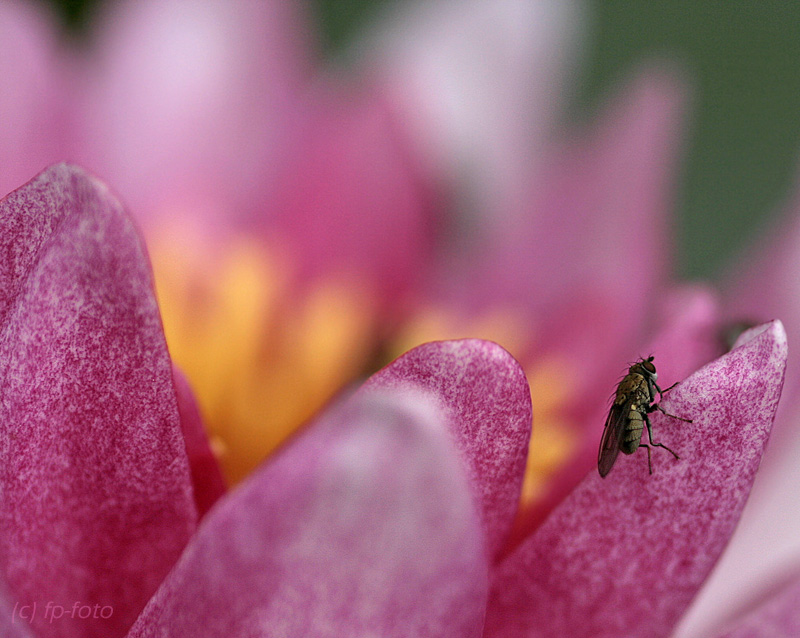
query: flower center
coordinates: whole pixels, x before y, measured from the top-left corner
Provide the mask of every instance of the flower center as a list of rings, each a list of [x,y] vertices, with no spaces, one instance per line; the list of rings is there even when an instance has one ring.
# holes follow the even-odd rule
[[[409,349],[427,341],[474,337],[496,341],[518,357],[531,349],[529,324],[511,310],[498,308],[467,320],[439,307],[421,308],[387,344],[378,344],[377,308],[363,286],[341,278],[318,281],[300,291],[290,280],[290,269],[262,245],[243,237],[205,242],[186,237],[186,230],[179,234],[163,232],[149,243],[158,297],[170,356],[189,379],[197,397],[214,450],[230,483],[239,482],[340,390],[376,364],[376,352],[383,351],[390,358],[377,362],[382,366]],[[523,511],[546,492],[547,483],[575,449],[575,436],[566,415],[570,389],[563,380],[570,378],[565,361],[552,357],[523,363],[530,383],[534,409],[534,425],[521,500]]]
[[[222,249],[206,252],[166,236],[151,243],[151,255],[166,338],[173,361],[186,373],[197,396],[211,440],[228,480],[233,484],[245,476],[340,389],[359,375],[373,348],[369,338],[372,332],[374,314],[365,295],[346,282],[332,280],[318,282],[300,297],[288,286],[288,271],[261,246],[244,238],[233,239]]]
[[[548,480],[562,467],[577,446],[575,428],[569,421],[566,408],[569,401],[574,399],[572,386],[564,381],[571,378],[566,362],[555,357],[538,361],[527,373],[531,390],[532,402],[534,409],[534,424],[527,461],[526,472],[521,495],[521,509],[525,510],[546,494]]]

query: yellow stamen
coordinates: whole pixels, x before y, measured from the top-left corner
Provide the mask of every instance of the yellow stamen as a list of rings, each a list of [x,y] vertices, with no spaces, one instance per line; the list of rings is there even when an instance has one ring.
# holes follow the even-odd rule
[[[238,482],[340,389],[360,373],[371,351],[374,316],[364,289],[340,280],[320,281],[302,297],[293,296],[279,265],[270,259],[263,247],[245,239],[232,240],[222,253],[210,255],[194,245],[181,244],[168,237],[150,244],[157,289],[170,354],[192,383],[215,449],[230,482]]]
[[[525,509],[542,495],[548,480],[566,461],[576,445],[575,436],[566,415],[566,405],[574,398],[571,394],[572,388],[566,381],[570,378],[569,370],[565,361],[555,358],[551,358],[538,361],[528,374],[535,415],[535,426],[532,434],[521,498],[521,509]]]
[[[494,308],[483,314],[467,318],[440,307],[427,307],[416,313],[392,342],[391,354],[394,359],[410,349],[426,342],[449,339],[478,338],[496,342],[513,354],[523,352],[531,342],[531,331],[521,316],[509,309]]]

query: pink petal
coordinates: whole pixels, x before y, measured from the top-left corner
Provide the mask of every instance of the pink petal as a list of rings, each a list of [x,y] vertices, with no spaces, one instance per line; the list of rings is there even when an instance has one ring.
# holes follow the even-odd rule
[[[800,580],[795,579],[757,609],[740,621],[735,628],[720,635],[719,638],[789,638],[800,635]]]
[[[62,74],[64,70],[60,58],[64,54],[56,47],[57,27],[38,3],[4,0],[0,5],[0,41],[2,48],[0,59],[0,75],[3,85],[0,95],[0,197],[29,179],[52,162],[58,161],[67,155],[66,136],[67,103]]]
[[[787,565],[800,565],[800,510],[797,506],[797,486],[800,482],[800,430],[797,426],[800,419],[800,364],[791,356],[787,366],[785,386],[773,433],[752,493],[730,545],[679,627],[677,635],[683,638],[705,637],[716,633],[743,610],[749,608],[775,585],[776,574],[783,574]],[[728,274],[724,300],[725,317],[728,321],[757,320],[780,316],[785,323],[790,344],[800,338],[800,289],[797,276],[800,266],[800,189],[789,206],[766,236],[755,246],[748,257],[740,260]]]
[[[797,448],[784,449],[778,445],[779,437],[772,436],[751,494],[735,532],[724,554],[681,622],[675,634],[675,638],[703,638],[715,634],[766,595],[785,574],[787,569],[800,564],[800,540],[797,533],[800,528],[800,513],[797,506],[800,471]],[[779,409],[775,424],[797,428],[796,405],[794,410]],[[780,402],[783,407],[785,395]]]
[[[0,635],[4,638],[33,638],[29,625],[29,621],[36,610],[31,607],[20,605],[19,601],[13,602],[4,590],[0,589]]]
[[[311,99],[312,105],[305,127],[294,141],[279,179],[274,201],[262,217],[267,225],[265,235],[277,238],[281,248],[293,257],[301,281],[323,277],[350,277],[366,287],[378,285],[378,290],[366,290],[397,306],[421,282],[431,250],[432,236],[430,187],[420,174],[410,153],[405,131],[392,107],[376,87],[350,92],[332,90],[322,85]]]
[[[187,379],[173,363],[173,379],[175,387],[182,432],[184,438],[188,460],[190,464],[195,503],[200,517],[204,516],[211,507],[227,490],[220,466],[210,446],[197,403]]]
[[[782,213],[773,227],[751,249],[748,255],[743,256],[727,274],[724,297],[726,314],[731,321],[762,320],[779,316],[785,319],[790,342],[800,341],[800,279],[796,276],[800,268],[800,181],[798,181],[793,199]],[[787,386],[784,404],[800,402],[800,366],[790,362],[787,372]],[[782,436],[778,429],[778,436]]]
[[[552,160],[546,169],[528,180],[529,190],[516,200],[502,201],[492,233],[483,238],[480,258],[472,250],[456,268],[451,286],[460,291],[462,304],[469,307],[492,305],[523,307],[536,322],[535,333],[548,336],[538,349],[569,356],[584,363],[576,373],[593,378],[615,373],[620,351],[644,338],[643,327],[667,278],[670,247],[666,225],[677,141],[680,137],[681,83],[668,73],[653,69],[643,72],[611,105],[590,134]]]
[[[669,385],[673,382],[684,378],[701,366],[722,355],[726,349],[721,341],[719,333],[720,319],[719,301],[717,295],[708,287],[695,284],[686,284],[669,290],[659,302],[657,312],[661,328],[654,339],[639,354],[655,355],[659,379]]]
[[[768,437],[782,387],[787,350],[784,327],[777,321],[767,324],[745,344],[695,373],[670,392],[662,403],[668,412],[694,419],[689,425],[655,412],[651,417],[656,438],[681,454],[679,462],[664,450],[653,449],[653,474],[648,476],[646,450],[619,459],[611,475],[602,480],[594,469],[543,525],[497,568],[488,614],[486,636],[518,636],[534,630],[538,636],[638,637],[668,635],[713,566],[732,533],[748,495]]]
[[[296,95],[310,70],[308,43],[297,12],[299,4],[272,0],[132,0],[109,4],[110,10],[95,28],[100,37],[95,55],[83,106],[85,145],[79,159],[117,185],[134,212],[149,223],[159,220],[150,216],[207,214],[225,219],[259,205],[265,180],[280,159],[274,154],[294,117]]]
[[[79,169],[58,164],[0,202],[0,338],[1,454],[0,563],[14,600],[24,604],[52,602],[70,606],[79,601],[114,607],[109,619],[65,618],[49,623],[40,615],[33,624],[38,636],[119,636],[126,631],[182,550],[195,527],[196,513],[172,377],[146,256],[135,229],[105,186]]]
[[[328,412],[219,503],[204,520],[181,559],[138,620],[128,637],[169,635],[174,637],[287,636],[430,636],[445,637],[480,636],[487,591],[487,567],[480,524],[463,470],[437,409],[421,395],[383,393],[353,398]]]
[[[719,339],[719,309],[716,297],[705,287],[688,285],[666,292],[657,311],[660,325],[653,339],[648,339],[644,346],[631,342],[619,357],[618,368],[614,373],[589,379],[578,370],[572,379],[580,390],[581,401],[570,407],[570,414],[577,425],[578,444],[572,455],[572,462],[563,466],[550,481],[544,494],[518,523],[514,531],[514,545],[538,527],[546,517],[583,479],[587,468],[596,466],[599,439],[609,408],[609,394],[626,370],[625,362],[653,354],[662,387],[667,387],[721,354]],[[578,385],[577,381],[584,383],[585,387]]]
[[[373,376],[363,388],[368,391],[407,391],[411,389],[436,396],[447,419],[448,427],[469,469],[476,501],[482,517],[490,554],[497,554],[509,533],[518,505],[531,430],[531,399],[527,380],[519,364],[503,348],[491,342],[476,340],[463,340],[428,343],[413,349]]]

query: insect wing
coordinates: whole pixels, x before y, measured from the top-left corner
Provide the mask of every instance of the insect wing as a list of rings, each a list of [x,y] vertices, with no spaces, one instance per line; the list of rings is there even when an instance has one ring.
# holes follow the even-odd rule
[[[601,477],[605,477],[610,472],[617,458],[625,429],[625,419],[627,402],[621,405],[615,403],[611,408],[605,424],[598,454],[598,469]]]

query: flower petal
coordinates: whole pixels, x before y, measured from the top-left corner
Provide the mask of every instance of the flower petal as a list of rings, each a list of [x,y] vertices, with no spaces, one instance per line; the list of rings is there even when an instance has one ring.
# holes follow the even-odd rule
[[[792,199],[780,214],[776,213],[775,222],[749,250],[732,264],[732,268],[726,274],[724,292],[725,312],[731,321],[752,321],[761,317],[779,316],[784,318],[790,343],[800,339],[800,279],[796,276],[800,266],[800,180],[797,181]],[[787,374],[786,398],[800,395],[800,367],[790,364]]]
[[[480,523],[462,466],[436,408],[423,397],[400,393],[356,396],[328,412],[219,503],[204,520],[181,559],[134,626],[128,638],[165,635],[218,637],[268,635],[303,636],[480,636],[487,591],[488,574]]]
[[[730,537],[749,492],[769,434],[782,386],[787,351],[784,327],[777,321],[767,324],[745,344],[696,372],[664,397],[663,406],[669,413],[693,418],[691,425],[654,412],[651,417],[656,438],[681,454],[679,462],[663,450],[653,449],[653,474],[648,476],[644,449],[630,458],[620,458],[614,471],[604,480],[593,470],[542,526],[497,568],[487,619],[487,636],[517,636],[534,628],[539,636],[666,636],[703,582]]]
[[[211,448],[197,403],[187,379],[173,363],[173,376],[182,431],[191,472],[195,503],[200,517],[204,516],[211,507],[227,490],[220,466]]]
[[[306,50],[307,38],[295,13],[299,4],[270,0],[131,0],[111,4],[96,28],[100,37],[94,66],[85,66],[91,73],[82,108],[85,142],[78,159],[116,185],[139,219],[151,224],[161,216],[188,215],[191,221],[201,214],[229,220],[232,213],[259,204],[266,175],[280,162],[274,153],[294,116],[296,94],[308,75],[310,47]]]
[[[687,376],[710,361],[724,354],[729,348],[723,344],[719,334],[720,318],[719,301],[716,294],[708,287],[696,284],[686,284],[668,291],[658,309],[659,321],[661,328],[650,344],[643,352],[654,354],[660,381],[668,385]]]
[[[4,638],[33,638],[29,628],[30,617],[34,609],[28,608],[20,609],[19,601],[15,604],[10,604],[9,598],[3,588],[0,588],[0,635]]]
[[[682,620],[675,633],[676,638],[694,638],[712,635],[730,624],[731,619],[740,616],[766,598],[789,566],[796,566],[800,557],[800,545],[797,532],[800,519],[797,509],[797,486],[800,475],[797,453],[797,439],[792,446],[787,437],[799,438],[788,425],[797,426],[796,388],[787,387],[791,378],[792,362],[787,365],[787,380],[769,446],[765,453],[753,489],[734,534],[722,557]],[[757,327],[742,334],[740,340],[749,338]]]
[[[800,580],[795,579],[757,609],[740,621],[735,628],[720,635],[719,638],[787,638],[800,635]]]
[[[670,246],[666,240],[666,219],[682,100],[682,84],[669,73],[650,70],[641,73],[610,106],[591,134],[555,156],[544,170],[527,181],[528,189],[516,200],[500,202],[491,231],[482,239],[479,259],[474,251],[464,252],[464,261],[455,265],[452,288],[461,292],[461,304],[469,308],[495,305],[527,308],[537,334],[548,336],[538,345],[538,352],[555,352],[585,363],[576,373],[593,379],[608,373],[615,374],[620,351],[642,339],[645,321],[653,311],[652,302],[665,284]]]
[[[432,394],[439,399],[450,430],[469,468],[476,500],[483,518],[490,554],[498,552],[510,530],[519,500],[531,429],[531,399],[527,380],[520,366],[508,352],[492,342],[471,339],[428,343],[413,349],[373,376],[364,386],[364,390],[405,390],[410,388]]]
[[[522,178],[521,172],[541,158],[543,144],[550,137],[567,93],[562,88],[579,54],[582,7],[576,2],[534,3],[523,0],[438,0],[422,2],[397,3],[398,10],[371,35],[371,43],[357,43],[356,50],[366,48],[372,60],[378,59],[400,99],[419,147],[439,175],[451,180],[461,193],[474,200],[471,212],[477,216],[491,209],[487,204],[506,194],[511,184]]]
[[[298,276],[303,281],[320,277],[341,277],[347,282],[352,277],[359,286],[372,286],[381,299],[397,308],[420,283],[432,252],[431,189],[418,169],[410,152],[407,136],[392,106],[376,87],[364,87],[350,92],[337,90],[319,85],[311,96],[305,127],[293,140],[270,207],[261,217],[267,224],[265,236],[278,237],[280,247],[293,257]]]
[[[751,495],[730,545],[682,621],[676,635],[682,638],[713,635],[731,619],[764,597],[766,591],[774,587],[775,574],[784,572],[786,566],[800,564],[800,510],[797,506],[797,486],[800,482],[800,369],[796,358],[790,357],[787,367],[785,386],[771,439]],[[797,187],[793,200],[766,235],[728,272],[724,301],[726,319],[734,324],[778,316],[785,322],[790,344],[800,337],[800,288],[797,275],[800,263],[800,191]]]
[[[67,607],[79,602],[113,606],[110,618],[65,618],[49,623],[40,614],[32,623],[39,636],[116,636],[125,632],[177,557],[195,528],[196,512],[168,357],[146,257],[136,231],[106,187],[79,169],[58,164],[0,202],[0,441],[0,495],[0,564],[14,599],[24,604],[52,602]]]
[[[694,285],[673,289],[666,294],[658,312],[660,327],[646,347],[631,343],[622,356],[620,361],[631,361],[645,354],[654,353],[659,378],[665,388],[721,354],[718,331],[719,323],[719,311],[717,301],[711,291],[701,286]],[[610,382],[625,370],[619,369],[617,374],[582,380],[585,385],[580,392],[581,401],[570,407],[575,420],[577,444],[572,452],[572,462],[564,465],[551,479],[537,502],[518,520],[510,544],[515,545],[539,526],[546,517],[583,479],[588,467],[593,467],[597,461],[598,438],[609,409],[608,393],[612,386],[600,382],[602,377]],[[582,378],[581,372],[576,372],[569,383],[574,383]]]

